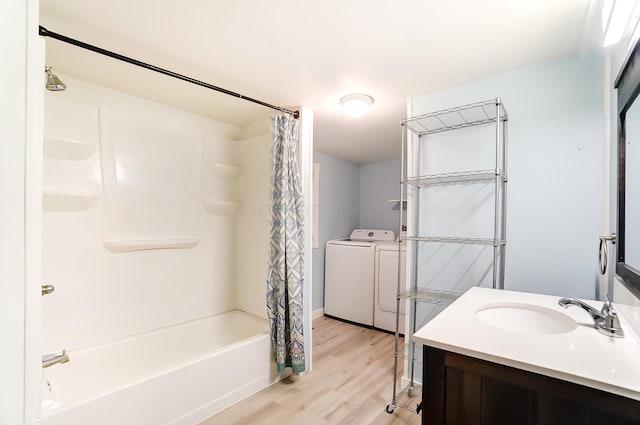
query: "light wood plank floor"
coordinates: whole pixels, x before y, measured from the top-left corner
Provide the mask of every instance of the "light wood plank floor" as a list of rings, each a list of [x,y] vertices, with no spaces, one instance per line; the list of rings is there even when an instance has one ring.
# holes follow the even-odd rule
[[[241,402],[204,421],[199,425],[282,425],[286,424],[301,425],[329,424],[346,425],[385,425],[420,424],[421,416],[398,407],[392,415],[384,410],[391,400],[392,392],[394,336],[389,334],[322,317],[313,321],[313,370],[302,376],[292,376],[277,383]]]

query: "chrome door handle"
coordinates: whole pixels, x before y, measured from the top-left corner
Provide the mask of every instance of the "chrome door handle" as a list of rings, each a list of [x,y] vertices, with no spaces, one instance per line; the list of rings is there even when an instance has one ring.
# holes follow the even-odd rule
[[[49,284],[45,285],[42,285],[42,294],[43,296],[46,295],[53,293],[55,291],[55,287],[53,285]]]

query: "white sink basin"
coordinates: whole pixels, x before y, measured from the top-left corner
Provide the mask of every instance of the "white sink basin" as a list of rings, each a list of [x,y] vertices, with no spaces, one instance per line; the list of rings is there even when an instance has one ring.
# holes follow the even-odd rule
[[[560,334],[573,331],[577,327],[577,323],[569,316],[560,312],[544,307],[523,303],[497,303],[493,304],[486,304],[480,307],[476,312],[477,318],[489,325],[510,331],[539,334],[543,335],[548,334]]]

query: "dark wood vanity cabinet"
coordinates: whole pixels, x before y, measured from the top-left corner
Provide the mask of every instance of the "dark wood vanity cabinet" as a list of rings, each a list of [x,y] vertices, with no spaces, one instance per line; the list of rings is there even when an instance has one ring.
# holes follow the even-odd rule
[[[424,351],[422,425],[611,425],[621,425],[640,424],[640,402],[635,400],[534,373],[425,346]]]

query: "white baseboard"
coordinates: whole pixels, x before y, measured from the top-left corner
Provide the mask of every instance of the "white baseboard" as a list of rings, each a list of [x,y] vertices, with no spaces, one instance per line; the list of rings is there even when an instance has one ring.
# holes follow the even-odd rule
[[[324,310],[325,309],[321,308],[312,311],[312,319],[316,319],[324,316]]]

